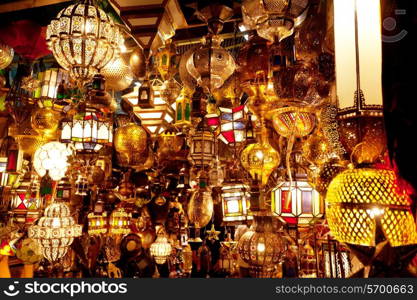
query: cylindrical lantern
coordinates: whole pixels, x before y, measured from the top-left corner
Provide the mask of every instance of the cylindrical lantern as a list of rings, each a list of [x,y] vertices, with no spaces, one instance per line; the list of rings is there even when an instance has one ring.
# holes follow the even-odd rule
[[[42,253],[45,258],[52,262],[53,262],[64,256],[67,252],[75,237],[81,236],[82,232],[82,226],[75,223],[73,218],[70,213],[70,210],[66,204],[62,203],[53,203],[45,209],[44,217],[40,218],[37,224],[29,227],[28,233],[30,237],[38,241],[42,248]]]
[[[191,137],[190,157],[194,166],[199,168],[212,166],[211,165],[215,159],[215,137],[211,132],[209,128],[205,119],[203,119],[198,125],[195,132]]]
[[[111,214],[109,220],[109,233],[115,235],[124,235],[128,234],[131,230],[130,231],[130,226],[131,214],[126,212],[123,208],[116,208]]]
[[[88,231],[89,235],[99,235],[107,233],[108,229],[108,219],[106,211],[100,214],[96,214],[95,212],[92,212],[88,214]]]

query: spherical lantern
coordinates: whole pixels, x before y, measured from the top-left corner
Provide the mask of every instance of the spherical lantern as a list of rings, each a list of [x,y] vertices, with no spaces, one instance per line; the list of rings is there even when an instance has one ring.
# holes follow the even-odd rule
[[[209,91],[220,88],[224,83],[233,73],[236,67],[233,57],[229,52],[220,46],[222,40],[216,36],[211,39],[205,40],[201,46],[195,50],[193,54],[189,58],[186,64],[187,70],[200,86]]]
[[[261,185],[266,185],[270,175],[273,171],[279,164],[281,159],[279,153],[264,139],[260,142],[250,144],[242,151],[240,157],[241,163],[245,170],[249,172],[253,179],[257,179]]]
[[[43,258],[42,254],[42,250],[38,242],[33,239],[29,238],[25,238],[21,243],[17,249],[16,252],[16,257],[22,261],[25,265],[28,264],[34,264],[38,262]]]
[[[71,76],[79,81],[84,82],[90,79],[110,62],[114,58],[118,56],[120,51],[120,46],[124,40],[118,28],[104,11],[93,5],[91,0],[82,0],[65,8],[58,13],[57,17],[53,19],[47,29],[46,37],[49,48],[53,53],[55,58],[62,67],[70,71]]]
[[[30,227],[28,231],[29,237],[35,239],[41,245],[43,256],[50,261],[53,262],[64,256],[67,252],[75,237],[81,236],[82,232],[82,226],[75,223],[73,218],[70,213],[70,210],[66,204],[62,203],[53,203],[45,209],[44,216],[40,218],[37,224]]]
[[[33,114],[31,118],[31,122],[32,128],[40,134],[43,135],[50,135],[54,133],[58,129],[59,123],[59,117],[56,112],[51,109],[53,108],[48,107],[44,107],[36,110]]]
[[[332,233],[338,241],[350,244],[366,246],[375,246],[376,232],[382,232],[392,247],[417,244],[417,232],[415,222],[410,207],[411,201],[405,190],[400,189],[395,173],[389,170],[364,168],[362,169],[348,169],[337,175],[329,185],[326,197],[327,206],[326,215],[329,226]]]
[[[125,89],[129,87],[132,82],[134,78],[134,75],[129,65],[128,65],[123,57],[115,58],[105,66],[101,72],[101,74],[105,77],[106,81],[106,87],[115,91],[120,91]]]
[[[14,52],[13,48],[12,48],[7,45],[0,42],[0,69],[4,69],[9,66],[12,61],[14,56]]]
[[[124,159],[128,164],[139,160],[136,158],[143,158],[144,154],[147,150],[147,146],[148,140],[146,130],[141,126],[132,122],[121,127],[117,128],[115,135],[114,142],[114,146],[117,153]]]
[[[206,172],[200,172],[199,177],[199,182],[198,186],[192,195],[190,200],[188,204],[187,214],[190,222],[194,224],[196,228],[201,228],[206,226],[210,221],[212,217],[214,208],[214,204],[212,196],[212,192],[208,185],[208,180]]]
[[[132,52],[129,59],[129,65],[134,75],[138,78],[144,77],[146,72],[146,58],[141,47],[136,47]]]
[[[167,238],[164,232],[160,229],[157,234],[157,237],[154,243],[151,244],[150,248],[150,252],[151,254],[154,258],[157,264],[164,264],[166,261],[168,256],[171,254],[172,248],[171,244],[169,243]]]
[[[274,232],[272,221],[272,217],[267,215],[254,215],[254,221],[249,230],[244,233],[240,238],[237,247],[241,258],[245,263],[249,264],[250,275],[253,277],[270,277],[273,275],[275,266],[278,264],[284,249],[283,242],[277,233]]]
[[[50,142],[43,145],[37,149],[34,155],[33,164],[35,170],[41,177],[45,176],[47,171],[49,172],[49,176],[54,180],[57,181],[64,177],[68,167],[68,156],[72,155],[72,151],[64,144],[57,142]]]
[[[303,155],[308,161],[318,165],[323,165],[330,158],[332,154],[332,150],[329,144],[327,138],[320,134],[315,134],[310,136],[307,141],[303,145],[302,149],[303,151]]]

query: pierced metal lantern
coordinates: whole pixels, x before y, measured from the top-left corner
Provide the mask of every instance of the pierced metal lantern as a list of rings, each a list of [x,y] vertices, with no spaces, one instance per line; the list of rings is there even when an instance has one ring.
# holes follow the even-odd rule
[[[238,181],[223,183],[221,196],[222,200],[223,218],[223,222],[236,221],[241,221],[249,219],[252,219],[249,209],[250,205],[249,197],[250,199],[249,186],[246,185]]]
[[[375,246],[378,232],[382,232],[392,247],[417,244],[417,231],[410,205],[411,201],[405,190],[399,187],[396,175],[393,171],[380,169],[363,168],[361,169],[348,169],[338,174],[329,185],[326,197],[327,208],[326,216],[331,232],[338,241],[350,244],[368,246]]]
[[[61,143],[73,143],[78,152],[98,152],[103,146],[111,146],[113,142],[113,127],[112,120],[107,118],[104,114],[95,109],[87,107],[82,111],[78,113],[71,119],[64,119],[62,122]]]
[[[120,51],[120,46],[123,42],[123,38],[119,29],[105,12],[94,5],[92,0],[82,0],[65,8],[58,13],[57,17],[53,19],[47,29],[46,35],[47,43],[54,56],[57,61],[64,69],[69,70],[72,77],[82,82],[88,81],[114,58],[118,56]]]
[[[252,277],[256,277],[265,278],[272,277],[275,271],[275,268],[278,264],[284,249],[284,245],[279,235],[274,230],[272,216],[264,215],[255,215],[253,223],[249,230],[244,233],[240,238],[237,245],[238,251],[242,260],[249,265],[249,272]]]
[[[220,45],[222,41],[218,36],[214,36],[211,38],[204,39],[202,44],[199,48],[195,49],[194,53],[189,57],[186,63],[186,68],[189,73],[197,82],[197,84],[209,92],[216,89],[220,88],[224,83],[234,72],[236,68],[236,65],[232,55]]]
[[[124,235],[128,234],[131,230],[130,231],[130,226],[131,214],[126,212],[125,209],[121,208],[116,208],[111,214],[109,220],[109,233],[115,235]]]
[[[199,167],[199,168],[211,166],[214,161],[216,156],[215,149],[215,138],[213,134],[210,130],[205,119],[203,119],[198,125],[194,133],[191,137],[191,141],[190,154],[191,160],[195,167]]]
[[[171,253],[172,249],[172,247],[168,240],[165,233],[164,234],[163,230],[159,230],[157,234],[157,237],[155,241],[150,247],[150,252],[151,254],[154,258],[157,264],[163,264],[166,262],[167,258]]]
[[[106,87],[115,91],[120,91],[125,89],[129,87],[132,82],[134,78],[134,75],[130,67],[126,61],[122,56],[115,58],[104,67],[101,73],[106,79]]]
[[[125,165],[136,165],[139,163],[143,163],[146,158],[146,154],[148,142],[147,134],[145,129],[141,126],[132,122],[127,124],[116,129],[115,135],[114,146],[118,156],[118,160],[120,164]]]
[[[45,209],[44,217],[40,218],[37,224],[29,227],[28,231],[29,237],[30,237],[38,241],[42,248],[42,253],[45,258],[52,262],[53,262],[64,256],[67,252],[75,237],[81,236],[82,232],[82,225],[75,224],[74,220],[70,213],[70,210],[66,204],[62,203],[53,203]]]
[[[192,195],[188,204],[187,213],[190,222],[194,224],[196,228],[202,228],[206,226],[210,221],[212,217],[213,213],[214,206],[211,189],[208,186],[208,175],[205,171],[199,172],[198,179],[199,181],[198,186]]]
[[[305,107],[289,106],[291,107],[285,107],[279,108],[269,113],[269,116],[271,116],[274,129],[278,134],[287,138],[292,136],[297,137],[302,137],[306,136],[312,132],[315,127],[316,123],[316,118],[314,113],[309,108]]]
[[[14,56],[14,49],[5,44],[1,43],[0,44],[0,69],[4,69],[9,66],[12,61]]]
[[[306,178],[297,177],[294,181],[287,181],[280,183],[277,187],[272,190],[272,204],[271,206],[272,210],[284,223],[301,225],[307,225],[323,216],[324,212],[324,205],[323,200],[319,193],[307,182]]]
[[[34,168],[38,175],[42,177],[46,175],[47,172],[52,179],[57,181],[64,177],[66,172],[68,168],[68,156],[72,155],[72,151],[64,144],[57,142],[50,142],[43,145],[37,149],[34,155],[33,162]]]
[[[301,24],[304,20],[306,18],[309,1],[305,0],[287,1],[289,0],[245,0],[242,5],[242,14],[244,24],[249,28],[257,30],[258,35],[272,42],[278,42],[289,36],[294,32],[294,28]]]

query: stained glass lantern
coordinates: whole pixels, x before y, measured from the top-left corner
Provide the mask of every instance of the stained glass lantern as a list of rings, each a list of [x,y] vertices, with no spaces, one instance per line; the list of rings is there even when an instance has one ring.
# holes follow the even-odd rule
[[[194,133],[191,137],[191,141],[190,154],[191,160],[194,166],[199,168],[211,166],[214,161],[216,156],[215,149],[215,138],[213,134],[210,130],[205,119],[203,119],[198,125]]]
[[[181,127],[190,126],[191,124],[191,96],[189,92],[184,88],[183,89],[180,94],[177,98],[175,102],[176,103],[175,124],[176,126]]]
[[[157,264],[164,264],[166,261],[168,256],[171,254],[172,248],[171,244],[170,244],[166,235],[163,229],[159,229],[157,233],[157,237],[155,241],[150,247],[150,252],[151,254],[154,258]]]
[[[278,234],[274,231],[272,217],[267,215],[254,215],[254,221],[249,230],[244,233],[240,238],[238,242],[237,248],[241,258],[245,263],[249,265],[249,270],[251,277],[264,278],[271,278],[275,272],[275,268],[278,264],[281,258],[284,248],[284,243]]]
[[[252,219],[249,209],[250,205],[249,197],[250,199],[249,187],[241,182],[237,181],[224,182],[221,191],[222,204],[223,212],[223,222],[238,221],[243,221],[248,219]]]
[[[11,191],[10,212],[14,220],[20,223],[26,224],[30,224],[34,222],[40,215],[41,211],[40,211],[42,203],[40,195],[37,191],[32,189],[31,181],[23,181],[17,189]]]
[[[219,126],[219,131],[218,138],[224,143],[228,145],[234,145],[238,143],[244,142],[246,139],[246,118],[247,110],[246,106],[242,105],[234,108],[227,108],[219,107],[219,116],[210,115],[206,117],[208,125],[213,129]]]
[[[337,241],[355,245],[375,247],[378,232],[382,232],[392,247],[409,245],[417,243],[417,231],[410,205],[411,201],[406,191],[399,187],[396,175],[392,170],[363,168],[361,169],[348,169],[338,174],[329,185],[326,197],[326,217],[331,231]]]
[[[46,37],[48,45],[58,63],[65,69],[70,71],[71,77],[83,82],[88,81],[114,58],[118,56],[120,51],[120,46],[123,42],[123,38],[119,29],[105,12],[94,5],[92,0],[82,0],[65,8],[58,13],[57,17],[53,19],[47,28]]]
[[[159,49],[159,50],[156,54],[155,58],[155,62],[156,68],[159,73],[164,80],[168,80],[170,76],[174,74],[171,69],[176,66],[175,65],[175,60],[176,52],[175,45],[173,44],[171,39],[169,39],[165,41],[165,46]]]
[[[34,98],[42,100],[42,103],[46,106],[52,107],[52,101],[58,98],[58,89],[60,85],[64,83],[68,83],[69,79],[69,74],[66,70],[59,68],[51,68],[44,71],[38,73],[38,79],[41,83],[39,87],[34,92]]]
[[[186,68],[189,73],[197,82],[197,84],[209,92],[216,89],[220,88],[224,83],[234,72],[236,68],[236,65],[232,55],[220,45],[222,41],[220,37],[214,36],[211,38],[204,39],[202,45],[194,50],[194,52],[188,59],[186,63]]]
[[[106,212],[98,213],[92,212],[88,214],[88,231],[89,235],[96,236],[107,233],[108,229],[108,219],[107,214]]]
[[[62,122],[61,143],[73,143],[78,152],[97,152],[105,146],[112,146],[113,140],[113,129],[112,120],[108,119],[105,115],[95,109],[89,108],[88,107],[76,114],[70,119],[64,119]]]
[[[111,214],[109,220],[109,233],[113,235],[125,235],[131,232],[130,227],[131,214],[125,211],[125,209],[119,207],[114,210]]]
[[[8,185],[15,176],[11,174],[16,174],[21,170],[23,161],[23,152],[19,148],[18,144],[13,137],[9,136],[4,138],[1,142],[0,147],[0,174],[1,178],[0,183],[0,187]]]
[[[299,176],[293,181],[285,181],[281,183],[275,188],[272,191],[271,199],[272,203],[271,207],[274,214],[276,214],[284,223],[300,225],[308,225],[312,222],[322,217],[324,213],[324,205],[323,200],[319,193],[308,183],[305,176]]]
[[[156,136],[164,131],[174,120],[175,115],[173,107],[164,101],[161,96],[161,90],[153,90],[154,95],[153,100],[153,106],[150,108],[143,108],[139,106],[138,101],[138,91],[139,87],[137,85],[132,92],[124,95],[122,97],[127,103],[133,107],[133,111],[137,117],[141,120],[141,124],[147,131],[151,136]]]
[[[290,1],[286,0],[245,0],[242,5],[242,13],[244,25],[249,28],[257,30],[258,35],[272,42],[278,42],[293,34],[295,27],[299,26],[304,20],[306,18],[309,1],[305,0]]]
[[[75,223],[74,219],[71,215],[69,207],[65,204],[56,202],[48,206],[45,210],[44,216],[40,218],[36,225],[29,227],[28,232],[29,237],[35,239],[41,246],[43,256],[47,259],[52,262],[56,261],[64,256],[67,252],[75,237],[81,236],[82,232],[82,226]]]
[[[7,45],[0,42],[0,69],[4,69],[9,66],[12,61],[14,56],[14,52],[13,48],[12,48]]]

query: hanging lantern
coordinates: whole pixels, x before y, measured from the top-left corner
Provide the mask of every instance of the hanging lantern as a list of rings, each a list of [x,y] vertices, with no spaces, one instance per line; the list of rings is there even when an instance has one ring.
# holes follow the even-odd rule
[[[163,132],[169,125],[174,119],[174,111],[171,105],[167,104],[161,97],[162,86],[153,90],[154,95],[153,98],[153,106],[149,108],[143,108],[139,106],[138,99],[138,91],[139,87],[137,85],[132,92],[124,95],[122,97],[127,103],[133,107],[133,111],[137,117],[141,120],[141,125],[148,131],[150,135],[155,136]]]
[[[246,118],[247,110],[246,106],[242,105],[234,108],[227,108],[219,107],[219,116],[216,123],[216,119],[207,117],[207,121],[212,129],[216,124],[220,127],[218,137],[224,144],[232,146],[244,142],[246,139]]]
[[[245,0],[242,5],[242,11],[243,21],[246,27],[253,29],[256,29],[259,36],[273,42],[279,42],[293,34],[295,28],[301,24],[306,17],[308,8],[309,1],[307,0],[296,1],[280,0]]]
[[[272,118],[273,127],[278,134],[287,138],[292,136],[297,137],[302,137],[306,136],[311,133],[314,128],[316,124],[316,120],[315,115],[309,108],[305,107],[290,106],[277,109],[269,113]]]
[[[100,213],[102,214],[97,214],[94,212],[92,212],[87,215],[88,220],[88,231],[89,235],[94,236],[99,236],[102,234],[106,234],[108,230],[108,220],[107,213],[105,212]]]
[[[175,101],[176,106],[175,121],[175,125],[179,127],[186,127],[191,125],[191,96],[186,88],[183,88],[180,94]]]
[[[161,96],[164,101],[172,105],[180,95],[182,91],[182,86],[174,77],[164,82],[164,87],[162,91],[161,92]]]
[[[61,143],[73,143],[78,152],[97,152],[105,146],[111,146],[113,142],[113,129],[112,120],[106,118],[104,114],[93,108],[87,107],[86,108],[77,113],[70,119],[64,119],[62,122]]]
[[[383,120],[382,75],[382,41],[380,11],[380,1],[335,0],[334,5],[334,22],[336,75],[338,103],[339,112],[337,117],[340,140],[347,152],[347,156],[351,155],[356,163],[373,163],[386,151],[386,140]]]
[[[45,176],[47,171],[49,175],[53,180],[57,181],[64,177],[68,167],[68,156],[72,155],[72,151],[64,144],[57,142],[50,142],[43,145],[35,152],[33,160],[33,165],[38,175],[42,177]]]
[[[207,172],[201,171],[198,176],[198,186],[192,195],[190,200],[188,204],[187,214],[188,214],[189,221],[195,225],[195,228],[202,228],[206,226],[210,221],[212,217],[214,205],[212,195],[212,190],[208,187],[208,183]]]
[[[34,186],[32,180],[24,180],[17,189],[12,190],[10,194],[11,199],[10,204],[10,214],[16,222],[25,224],[32,224],[40,216],[42,203],[40,195],[39,190],[33,189]]]
[[[323,216],[324,210],[323,200],[319,193],[307,182],[305,174],[297,174],[295,180],[296,181],[287,181],[280,183],[277,187],[272,190],[272,203],[271,207],[273,212],[285,223],[292,224],[296,224],[300,226],[304,225],[308,225],[312,222]]]
[[[39,87],[35,90],[33,95],[35,99],[40,99],[45,106],[51,107],[53,103],[52,102],[53,100],[58,99],[58,89],[61,84],[65,84],[69,82],[69,75],[67,71],[63,69],[59,68],[51,68],[44,71],[38,73],[38,79],[41,83]]]
[[[91,0],[83,0],[78,3],[70,5],[59,12],[56,18],[51,21],[47,28],[46,37],[49,48],[53,53],[56,60],[63,68],[70,71],[70,76],[84,83],[90,79],[110,62],[113,58],[118,57],[123,38],[119,29],[105,12],[99,8],[93,5]]]
[[[81,173],[80,174],[79,173],[75,182],[75,192],[74,194],[78,196],[87,196],[90,187],[88,181],[88,180],[85,174]]]
[[[57,131],[59,124],[59,115],[54,111],[53,111],[51,107],[43,107],[35,110],[31,117],[31,125],[34,130],[41,135],[52,136]]]
[[[275,268],[278,264],[284,249],[283,242],[277,233],[275,233],[272,222],[272,217],[267,215],[254,215],[254,221],[249,230],[244,233],[240,238],[237,247],[241,258],[245,263],[249,264],[249,272],[252,277],[263,278],[271,278],[275,271]]]
[[[8,136],[4,138],[1,142],[0,147],[0,174],[1,178],[0,183],[0,187],[9,185],[13,182],[13,178],[17,176],[16,174],[20,171],[22,167],[23,157],[23,152],[21,152],[17,143],[13,137]]]
[[[375,246],[376,233],[381,231],[392,247],[417,244],[417,231],[413,216],[410,209],[410,199],[406,192],[399,187],[395,173],[389,170],[364,168],[362,169],[349,169],[342,172],[335,177],[329,185],[326,197],[327,208],[326,216],[331,232],[339,242],[367,246]]]
[[[171,254],[172,248],[171,244],[169,243],[165,233],[163,229],[161,229],[163,228],[159,229],[157,233],[157,237],[155,241],[150,247],[150,252],[151,254],[154,258],[157,264],[164,264],[166,261],[168,256]]]
[[[223,216],[223,222],[236,221],[241,221],[249,219],[252,219],[249,209],[250,205],[249,197],[250,199],[249,187],[240,182],[236,180],[237,181],[232,181],[223,183],[221,196],[222,200]]]
[[[322,273],[324,278],[348,278],[351,272],[352,267],[351,264],[350,253],[347,247],[342,245],[335,240],[330,239],[322,240],[323,241],[317,240],[320,247],[320,254],[319,258],[321,261],[320,265]]]
[[[199,48],[195,49],[193,54],[189,58],[186,63],[186,69],[197,82],[197,84],[209,92],[216,89],[220,88],[229,77],[234,73],[236,66],[232,55],[220,45],[223,40],[218,36],[215,36],[204,39],[202,44]]]
[[[115,136],[114,146],[117,153],[118,157],[119,164],[123,165],[136,166],[144,163],[149,155],[146,155],[148,150],[148,138],[145,129],[141,126],[132,122],[131,122],[116,129]]]
[[[215,159],[216,155],[215,150],[215,137],[211,132],[209,128],[205,119],[203,119],[198,125],[195,131],[191,136],[191,141],[190,154],[191,160],[194,166],[198,168],[208,167],[212,164]]]
[[[70,210],[66,204],[62,203],[53,203],[45,209],[44,217],[40,218],[37,224],[29,227],[28,232],[29,237],[34,239],[41,245],[43,256],[50,261],[53,262],[64,256],[67,252],[75,237],[81,236],[82,232],[82,226],[75,223],[73,218],[70,213]]]
[[[126,234],[130,233],[130,226],[131,214],[126,212],[123,208],[116,208],[111,214],[109,220],[109,233],[115,235],[126,235]]]
[[[12,48],[7,45],[0,42],[0,69],[4,69],[9,66],[12,61],[14,56],[14,52],[13,48]]]
[[[302,278],[317,278],[317,265],[316,254],[312,246],[310,245],[308,240],[307,239],[305,246],[304,244],[301,248],[300,261],[300,266],[299,277]]]
[[[129,66],[124,58],[120,56],[120,57],[115,58],[105,66],[101,72],[101,74],[105,77],[106,81],[106,85],[107,89],[110,89],[116,91],[120,91],[128,88],[133,81],[134,75]]]
[[[175,67],[175,60],[176,52],[175,45],[173,44],[171,39],[169,39],[165,41],[165,46],[159,49],[155,56],[155,62],[156,68],[157,70],[164,80],[168,80],[170,76],[171,76],[176,73],[171,71],[172,68]]]
[[[273,171],[279,165],[280,161],[280,156],[278,152],[270,145],[267,139],[267,133],[265,127],[261,133],[260,142],[249,144],[241,153],[240,159],[241,163],[245,170],[249,172],[252,178],[258,180],[261,185],[266,185],[268,181],[270,175]]]

